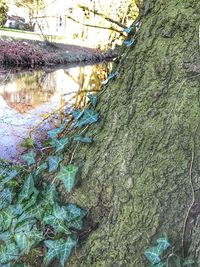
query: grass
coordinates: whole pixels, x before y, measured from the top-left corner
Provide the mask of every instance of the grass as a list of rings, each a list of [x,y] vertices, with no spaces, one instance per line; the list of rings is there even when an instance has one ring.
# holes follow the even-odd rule
[[[6,28],[2,27],[1,29],[0,27],[0,37],[3,36],[19,39],[34,40],[38,40],[42,41],[44,40],[40,34],[33,32],[21,30],[16,29]],[[65,38],[64,36],[60,36],[46,35],[46,36],[50,41],[59,42],[65,42]]]

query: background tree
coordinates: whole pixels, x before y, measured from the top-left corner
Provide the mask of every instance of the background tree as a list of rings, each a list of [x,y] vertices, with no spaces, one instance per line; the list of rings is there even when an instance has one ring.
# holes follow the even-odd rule
[[[116,1],[112,0],[104,1],[104,2],[96,0],[88,1],[80,0],[76,0],[77,7],[69,8],[66,13],[66,17],[80,24],[84,25],[83,30],[82,36],[86,36],[87,39],[87,33],[88,27],[93,27],[97,28],[96,34],[101,33],[103,29],[106,30],[110,30],[108,35],[107,42],[113,49],[116,43],[121,44],[121,41],[125,38],[124,29],[129,27],[134,21],[138,14],[138,9],[136,5],[135,0],[122,0]],[[78,11],[80,15],[80,9],[83,16],[76,16]],[[106,35],[107,35],[108,31],[104,31],[104,39]],[[100,48],[103,48],[104,45],[100,45]]]
[[[33,18],[37,16],[39,11],[43,10],[45,8],[45,4],[44,0],[15,0],[16,6],[21,7],[22,7],[26,10],[27,10],[29,17],[29,22],[32,28],[33,29],[34,29],[34,25]]]
[[[8,7],[5,1],[4,0],[0,0],[0,27],[4,26],[4,25],[6,22],[7,17]]]

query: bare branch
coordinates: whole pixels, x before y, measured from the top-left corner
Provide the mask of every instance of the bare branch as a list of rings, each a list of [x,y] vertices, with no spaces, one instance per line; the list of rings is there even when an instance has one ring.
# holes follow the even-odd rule
[[[82,25],[89,27],[97,28],[101,29],[110,30],[120,33],[123,33],[123,31],[118,30],[115,28],[111,26],[112,27],[104,27],[96,25],[86,24],[79,21],[78,21],[72,17],[70,16],[66,16],[66,18],[70,19],[75,22]]]
[[[78,3],[78,7],[84,10],[86,10],[90,12],[94,13],[94,14],[99,16],[110,22],[115,24],[124,29],[127,28],[127,27],[118,21],[114,20],[115,19],[110,18],[104,14],[97,11],[98,10],[93,10],[85,6],[79,5]]]

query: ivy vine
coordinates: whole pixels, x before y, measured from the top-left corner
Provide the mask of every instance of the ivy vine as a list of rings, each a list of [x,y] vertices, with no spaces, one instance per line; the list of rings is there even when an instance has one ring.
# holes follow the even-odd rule
[[[64,154],[67,148],[74,142],[81,142],[89,144],[94,142],[94,138],[82,135],[84,131],[78,132],[82,128],[97,122],[99,119],[99,114],[95,109],[98,100],[96,95],[89,95],[89,105],[84,109],[77,109],[72,112],[70,128],[77,134],[66,136],[62,136],[67,126],[66,121],[57,128],[48,131],[49,143],[52,147],[49,153],[43,158],[38,167],[38,155],[33,147],[34,142],[29,138],[27,147],[32,148],[21,156],[22,160],[26,163],[24,166],[16,166],[6,162],[0,162],[0,267],[19,266],[25,266],[23,258],[30,253],[32,249],[43,246],[45,253],[43,260],[43,266],[50,266],[51,262],[55,259],[59,260],[61,266],[64,266],[77,242],[77,232],[83,228],[84,219],[87,215],[87,211],[72,203],[65,205],[61,203],[54,181],[50,184],[40,184],[44,173],[54,174],[55,178],[59,180],[67,192],[71,193],[76,183],[78,168],[73,162],[73,158],[68,164],[63,164]]]
[[[156,240],[156,246],[154,246],[150,247],[145,250],[144,254],[150,264],[149,267],[167,267],[171,266],[178,267],[192,267],[196,266],[196,264],[194,260],[190,258],[186,258],[186,259],[181,257],[174,252],[174,247],[169,243],[167,235],[164,235]]]

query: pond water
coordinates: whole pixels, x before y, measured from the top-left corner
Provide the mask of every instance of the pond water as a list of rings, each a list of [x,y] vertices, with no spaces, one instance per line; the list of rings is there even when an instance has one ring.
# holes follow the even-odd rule
[[[21,153],[25,150],[21,144],[29,136],[35,140],[38,147],[41,147],[41,142],[46,136],[47,131],[59,123],[59,112],[64,107],[69,109],[73,106],[79,107],[85,105],[87,92],[94,92],[100,89],[102,81],[106,79],[112,65],[111,63],[101,63],[101,64],[86,66],[79,66],[54,70],[46,70],[22,72],[0,71],[0,154],[0,158],[13,161],[18,161]]]

